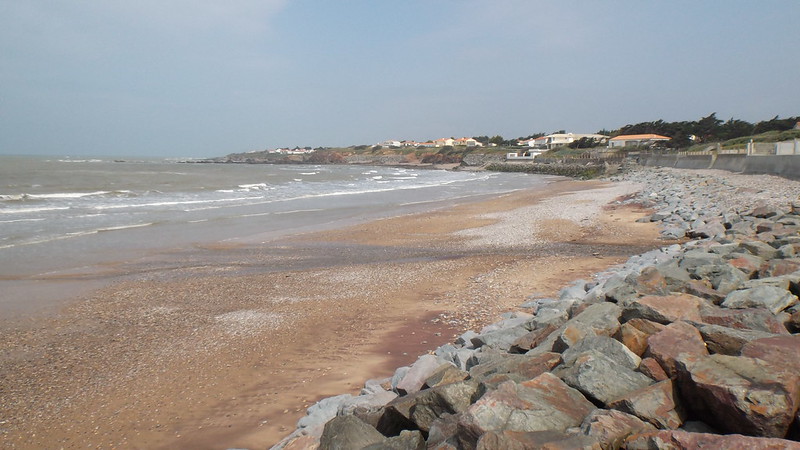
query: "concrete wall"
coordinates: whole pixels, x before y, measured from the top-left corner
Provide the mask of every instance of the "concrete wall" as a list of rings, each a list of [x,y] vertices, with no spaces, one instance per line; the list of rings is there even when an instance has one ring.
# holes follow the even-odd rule
[[[787,178],[800,179],[800,155],[781,155],[759,156],[735,155],[719,155],[715,157],[711,155],[683,156],[672,155],[643,155],[638,158],[640,164],[648,166],[657,166],[690,169],[717,169],[750,174],[770,174],[783,176]]]

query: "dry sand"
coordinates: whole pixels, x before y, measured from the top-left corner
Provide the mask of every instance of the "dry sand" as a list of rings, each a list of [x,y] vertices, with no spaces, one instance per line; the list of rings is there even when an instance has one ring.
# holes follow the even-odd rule
[[[322,397],[358,392],[366,379],[384,377],[468,329],[478,330],[532,295],[549,296],[572,280],[584,277],[660,244],[654,225],[633,223],[646,212],[636,207],[608,204],[614,198],[635,191],[634,185],[562,180],[536,191],[525,191],[429,213],[376,221],[340,230],[298,236],[266,244],[231,247],[214,246],[181,253],[155,255],[150,261],[116,269],[129,276],[84,298],[74,300],[57,313],[3,324],[0,358],[0,448],[195,448],[268,447],[293,430],[306,408]]]

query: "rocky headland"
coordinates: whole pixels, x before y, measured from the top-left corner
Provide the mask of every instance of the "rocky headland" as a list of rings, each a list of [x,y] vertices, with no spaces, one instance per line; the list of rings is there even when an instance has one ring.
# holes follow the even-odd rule
[[[660,448],[800,448],[800,221],[800,183],[773,176],[747,176],[718,171],[690,171],[629,167],[609,180],[641,183],[641,191],[623,202],[645,204],[654,212],[643,220],[660,223],[663,238],[678,243],[632,257],[623,264],[565,286],[556,298],[527,298],[518,308],[477,332],[469,330],[456,340],[419,357],[411,366],[398,368],[392,377],[367,381],[359,395],[346,394],[327,398],[310,407],[294,432],[273,448],[283,449],[308,448],[334,449],[393,448],[397,449]]]

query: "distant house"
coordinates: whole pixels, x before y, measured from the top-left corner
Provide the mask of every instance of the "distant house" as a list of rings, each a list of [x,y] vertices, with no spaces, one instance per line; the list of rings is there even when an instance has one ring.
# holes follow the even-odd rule
[[[559,133],[544,136],[544,148],[551,149],[558,147],[568,145],[583,138],[594,139],[601,144],[608,140],[608,136],[596,134]]]
[[[484,145],[483,144],[472,138],[465,137],[456,139],[455,140],[453,145],[458,146],[477,147],[481,147]]]
[[[454,146],[455,140],[451,138],[442,138],[440,139],[433,140],[435,147]]]
[[[659,142],[665,142],[670,140],[672,138],[655,134],[637,134],[635,135],[622,135],[611,138],[608,142],[608,148],[619,148],[629,146],[649,146]]]
[[[388,140],[381,142],[379,145],[383,147],[394,148],[399,148],[403,145],[400,141],[394,140]]]

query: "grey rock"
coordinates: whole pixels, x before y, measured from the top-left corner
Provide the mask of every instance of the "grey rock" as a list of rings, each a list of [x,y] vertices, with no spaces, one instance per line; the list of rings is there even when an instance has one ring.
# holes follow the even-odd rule
[[[387,438],[382,442],[366,446],[361,450],[422,450],[426,449],[425,439],[420,431],[412,430],[402,430],[399,436]]]
[[[590,398],[607,405],[611,402],[636,390],[652,384],[653,380],[643,374],[624,367],[600,352],[592,350],[581,353],[574,361],[571,366],[565,368],[560,377],[570,386],[577,389]]]
[[[326,423],[320,439],[320,450],[345,450],[360,449],[369,445],[383,442],[385,438],[381,433],[354,416],[340,416],[332,419]]]
[[[489,431],[480,437],[476,447],[477,450],[496,450],[500,449],[509,450],[544,449],[569,449],[592,450],[597,449],[599,445],[597,440],[590,436],[578,435],[554,431],[515,432],[511,431]]]
[[[402,378],[396,385],[396,391],[401,394],[406,393],[413,393],[419,391],[424,384],[426,379],[441,366],[440,361],[433,355],[423,355],[413,364]]]
[[[571,366],[582,353],[592,350],[599,352],[606,356],[618,364],[629,369],[634,370],[638,367],[641,362],[641,358],[616,339],[606,336],[591,336],[583,339],[573,346],[563,352],[562,357],[564,366]]]
[[[485,346],[507,351],[514,343],[518,339],[524,335],[528,334],[529,330],[523,326],[521,325],[512,328],[502,329],[479,335],[472,338],[472,344],[476,349]]]
[[[608,279],[603,285],[603,290],[605,293],[607,301],[623,304],[632,299],[638,297],[638,294],[635,288],[635,283],[629,282],[623,277],[617,275]]]
[[[773,247],[763,242],[754,240],[752,241],[745,241],[740,243],[740,247],[754,255],[758,256],[765,259],[774,259],[777,255],[777,250]]]
[[[596,409],[585,418],[580,428],[582,434],[592,437],[600,443],[600,447],[604,449],[616,449],[621,447],[627,437],[631,435],[643,432],[657,430],[654,426],[630,414],[621,411],[615,410]]]
[[[503,383],[494,391],[490,391],[467,409],[459,419],[459,437],[461,446],[474,449],[480,436],[490,431],[555,431],[562,432],[571,427],[575,427],[581,424],[585,416],[596,408],[578,392],[550,373],[545,373],[532,380],[520,383],[511,381]]]
[[[554,344],[553,349],[557,351],[563,351],[588,336],[612,336],[618,331],[620,326],[619,319],[622,309],[614,303],[606,303],[591,304],[582,312],[565,323],[563,327],[555,332],[556,340]]]
[[[629,413],[659,428],[675,429],[681,426],[686,418],[686,414],[679,400],[672,380],[668,379],[629,393],[624,397],[617,400],[608,405],[612,408]]]
[[[325,423],[336,416],[339,410],[340,406],[354,399],[354,396],[347,394],[340,395],[323,399],[308,408],[305,416],[298,420],[297,425],[298,428],[312,428]]]
[[[798,302],[798,298],[789,291],[773,286],[763,285],[752,288],[734,291],[727,295],[722,304],[723,307],[735,309],[750,308],[765,308],[776,314]]]

